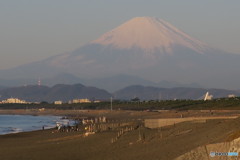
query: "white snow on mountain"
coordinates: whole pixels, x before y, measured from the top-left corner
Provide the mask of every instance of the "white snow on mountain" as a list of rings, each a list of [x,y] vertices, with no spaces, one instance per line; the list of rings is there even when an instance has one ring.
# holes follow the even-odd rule
[[[200,41],[193,38],[178,29],[169,23],[163,20],[157,18],[147,17],[138,17],[130,20],[109,32],[103,35],[98,39],[91,42],[92,44],[110,45],[119,49],[123,49],[140,48],[148,52],[152,52],[159,51],[163,53],[167,53],[171,54],[173,51],[172,47],[177,45],[186,47],[195,51],[199,53],[203,53],[208,46]]]

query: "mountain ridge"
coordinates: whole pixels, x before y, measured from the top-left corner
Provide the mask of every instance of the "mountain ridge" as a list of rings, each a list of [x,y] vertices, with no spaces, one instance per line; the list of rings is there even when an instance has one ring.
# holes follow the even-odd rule
[[[51,103],[57,100],[60,100],[64,102],[68,102],[69,100],[76,99],[87,98],[91,100],[98,100],[109,101],[110,97],[119,100],[130,100],[137,97],[141,100],[164,100],[185,99],[189,99],[198,100],[203,99],[206,92],[208,92],[213,95],[213,98],[219,98],[226,97],[233,94],[236,96],[240,96],[240,92],[239,91],[220,89],[215,89],[193,88],[184,87],[168,88],[164,88],[151,86],[135,85],[128,86],[121,89],[115,92],[110,93],[105,90],[97,88],[98,87],[87,86],[80,84],[67,85],[63,84],[58,84],[51,87],[45,86],[32,85],[26,86],[6,88],[0,90],[0,100],[1,100],[13,97],[14,98],[19,98],[27,101],[34,102],[39,102],[46,101]]]
[[[124,88],[120,90],[113,93],[115,98],[117,99],[121,99],[130,100],[137,97],[141,100],[164,100],[185,99],[189,99],[198,100],[203,99],[206,92],[208,92],[213,95],[213,98],[219,98],[228,97],[228,95],[233,94],[237,96],[240,96],[240,92],[238,91],[229,90],[221,89],[214,89],[194,88],[181,87],[173,88],[164,88],[148,86],[137,85],[133,85]]]
[[[114,92],[130,85],[139,85],[150,86],[166,88],[183,87],[197,87],[201,88],[202,86],[195,83],[184,84],[173,81],[168,81],[164,80],[159,82],[154,82],[140,78],[136,76],[126,75],[123,74],[100,78],[92,79],[83,79],[74,75],[67,73],[61,73],[57,75],[52,77],[44,78],[39,77],[38,79],[16,79],[14,80],[0,79],[0,84],[6,84],[2,88],[7,88],[14,87],[32,85],[36,85],[40,79],[40,81],[41,85],[45,85],[51,87],[57,84],[62,84],[71,85],[80,83],[86,86],[93,86],[107,90],[109,92]],[[0,88],[1,89],[1,85]]]
[[[123,74],[128,75],[135,76],[148,81],[157,82],[165,80],[170,81],[176,81],[183,84],[197,83],[202,86],[210,88],[221,88],[234,89],[239,86],[240,74],[240,62],[240,55],[229,54],[212,48],[181,31],[169,23],[155,18],[140,17],[130,20],[95,40],[79,48],[72,52],[51,57],[41,61],[28,64],[0,72],[1,77],[8,79],[25,78],[46,78],[56,76],[62,73],[69,73],[79,77],[81,79],[103,79],[106,77],[110,77]],[[129,80],[129,86],[131,84]]]
[[[16,87],[7,88],[0,90],[0,95],[1,95],[0,99],[5,99],[13,97],[23,99],[27,101],[35,102],[39,102],[43,101],[52,102],[57,100],[61,100],[64,102],[68,102],[69,100],[76,99],[84,98],[100,100],[106,100],[110,98],[111,94],[105,90],[94,87],[85,86],[81,84],[68,85],[62,84],[58,84],[54,86],[53,87],[33,85]]]

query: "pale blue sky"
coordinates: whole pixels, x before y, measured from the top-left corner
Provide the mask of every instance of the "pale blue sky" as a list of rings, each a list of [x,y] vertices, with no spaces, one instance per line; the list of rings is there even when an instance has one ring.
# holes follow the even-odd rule
[[[122,23],[134,17],[141,16],[151,16],[161,18],[169,22],[190,35],[202,41],[207,43],[211,46],[217,48],[230,52],[240,53],[240,0],[146,0],[0,0],[0,69],[10,68],[22,64],[43,59],[55,55],[69,52],[97,38],[102,34],[116,27]]]

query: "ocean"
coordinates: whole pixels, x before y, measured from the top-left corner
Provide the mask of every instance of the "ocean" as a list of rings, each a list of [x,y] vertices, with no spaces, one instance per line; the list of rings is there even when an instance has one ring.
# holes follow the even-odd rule
[[[55,127],[57,122],[60,123],[71,123],[72,125],[72,121],[64,119],[60,119],[62,118],[59,116],[41,116],[23,115],[0,115],[0,135],[12,133],[24,132],[28,131],[41,130],[44,125],[45,130],[46,129]]]

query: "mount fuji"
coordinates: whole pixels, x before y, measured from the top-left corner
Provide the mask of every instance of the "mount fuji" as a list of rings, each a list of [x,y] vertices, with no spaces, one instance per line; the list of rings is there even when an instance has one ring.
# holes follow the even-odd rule
[[[129,75],[139,77],[148,81],[157,83],[164,80],[185,83],[197,83],[203,86],[233,89],[239,86],[240,76],[240,56],[235,54],[226,53],[208,46],[208,45],[192,37],[165,21],[157,18],[147,17],[137,17],[128,21],[116,28],[70,53],[54,56],[44,60],[20,66],[16,68],[0,71],[0,76],[8,78],[45,77],[55,76],[62,73],[69,73],[85,79],[102,79],[105,77],[111,77],[117,75]]]

